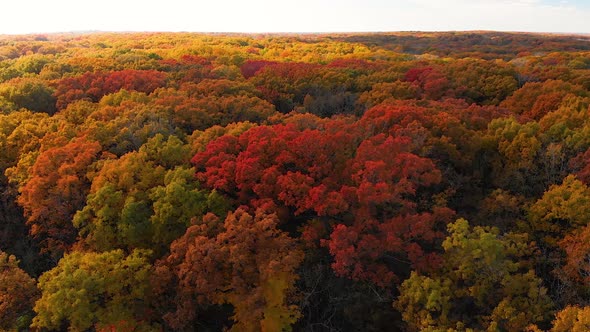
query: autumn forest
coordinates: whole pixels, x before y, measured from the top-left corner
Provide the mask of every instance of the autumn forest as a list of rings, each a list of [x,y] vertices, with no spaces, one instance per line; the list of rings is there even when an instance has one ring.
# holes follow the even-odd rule
[[[0,36],[0,331],[456,331],[590,331],[590,36],[481,32],[369,34],[264,34],[106,33]]]

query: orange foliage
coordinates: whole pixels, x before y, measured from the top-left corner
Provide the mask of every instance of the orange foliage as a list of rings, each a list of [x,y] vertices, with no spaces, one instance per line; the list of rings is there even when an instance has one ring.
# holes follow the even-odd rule
[[[21,189],[21,195],[17,200],[24,209],[27,221],[31,228],[31,235],[40,240],[44,249],[54,253],[66,251],[75,240],[77,232],[71,222],[72,218],[76,211],[84,207],[86,196],[90,188],[90,182],[87,176],[91,166],[100,156],[101,146],[96,142],[89,141],[84,138],[77,138],[62,146],[48,149],[40,154],[31,170],[31,177]]]

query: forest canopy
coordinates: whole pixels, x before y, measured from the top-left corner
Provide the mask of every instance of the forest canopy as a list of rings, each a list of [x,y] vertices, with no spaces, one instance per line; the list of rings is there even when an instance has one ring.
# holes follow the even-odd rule
[[[109,33],[0,36],[0,330],[89,331],[588,331],[590,298],[590,37],[578,36],[486,32],[408,33],[366,34],[263,34]]]

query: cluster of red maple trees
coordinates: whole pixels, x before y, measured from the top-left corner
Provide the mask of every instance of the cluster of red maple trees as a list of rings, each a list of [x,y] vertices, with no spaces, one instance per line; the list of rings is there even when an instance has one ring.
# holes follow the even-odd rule
[[[156,34],[106,34],[0,37],[0,330],[95,331],[284,331],[584,331],[590,329],[590,81],[590,47],[578,37],[491,33],[454,33],[284,36]]]

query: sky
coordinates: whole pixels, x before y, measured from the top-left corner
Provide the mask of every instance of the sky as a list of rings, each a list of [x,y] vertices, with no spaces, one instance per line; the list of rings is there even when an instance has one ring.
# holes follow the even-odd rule
[[[284,0],[209,0],[105,0],[95,1],[73,0],[3,0],[0,9],[0,34],[16,34],[84,31],[178,31],[207,32],[328,32],[484,30],[575,33],[590,33],[590,0]]]

